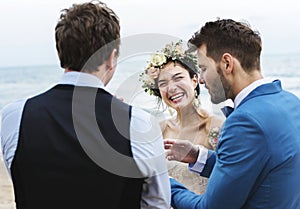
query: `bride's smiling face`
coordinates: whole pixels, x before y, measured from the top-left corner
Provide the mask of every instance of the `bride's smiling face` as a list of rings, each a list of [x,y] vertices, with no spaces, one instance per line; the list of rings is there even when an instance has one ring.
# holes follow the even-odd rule
[[[168,63],[161,71],[158,77],[158,87],[163,101],[169,106],[175,109],[182,108],[186,107],[187,105],[191,105],[194,99],[194,91],[197,85],[197,77],[190,78],[189,72],[178,63],[174,67],[174,63]]]

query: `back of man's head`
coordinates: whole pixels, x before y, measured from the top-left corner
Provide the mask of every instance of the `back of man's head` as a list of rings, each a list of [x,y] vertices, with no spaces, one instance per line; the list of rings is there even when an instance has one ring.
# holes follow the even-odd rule
[[[116,14],[102,2],[98,1],[93,1],[93,2],[78,4],[74,4],[68,9],[64,9],[55,28],[55,33],[56,47],[60,61],[60,64],[62,68],[68,69],[76,71],[81,71],[84,66],[84,70],[92,72],[106,60],[107,60],[114,49],[119,51],[120,39],[120,29],[119,20]],[[86,63],[93,54],[99,50],[102,52],[97,54],[96,58],[94,55],[92,64],[85,65]]]

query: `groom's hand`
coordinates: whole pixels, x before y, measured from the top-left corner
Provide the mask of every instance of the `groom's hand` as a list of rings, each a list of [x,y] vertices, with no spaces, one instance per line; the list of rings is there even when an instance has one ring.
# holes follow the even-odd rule
[[[186,163],[192,163],[192,164],[196,162],[198,157],[199,151],[199,147],[193,144],[189,141],[188,140],[172,139],[164,139],[164,145],[166,157],[169,160],[174,160]]]

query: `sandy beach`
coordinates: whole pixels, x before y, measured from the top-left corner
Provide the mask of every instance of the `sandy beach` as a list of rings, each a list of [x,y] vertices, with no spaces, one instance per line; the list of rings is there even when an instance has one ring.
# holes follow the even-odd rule
[[[6,169],[3,161],[1,157],[0,158],[0,209],[15,209],[15,207],[13,191],[12,183],[8,173]]]

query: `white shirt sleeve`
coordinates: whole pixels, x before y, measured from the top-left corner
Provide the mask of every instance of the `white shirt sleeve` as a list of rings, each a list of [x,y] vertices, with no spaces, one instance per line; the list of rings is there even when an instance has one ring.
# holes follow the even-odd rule
[[[201,173],[206,163],[206,161],[208,158],[208,149],[203,146],[199,145],[198,144],[199,150],[199,154],[196,162],[194,163],[196,164],[189,164],[189,170],[194,172]]]
[[[26,102],[26,99],[22,99],[8,105],[3,108],[1,112],[1,145],[3,157],[4,162],[8,170],[8,171],[10,175],[10,170],[11,166],[15,153],[18,143],[21,120],[23,109]]]
[[[170,185],[169,181],[167,165],[165,157],[162,136],[160,127],[158,121],[154,120],[156,119],[148,113],[138,108],[133,107],[132,110],[130,132],[133,157],[144,176],[147,176],[143,190],[141,204],[141,209],[149,209],[147,208],[156,209],[163,209],[170,208]]]

